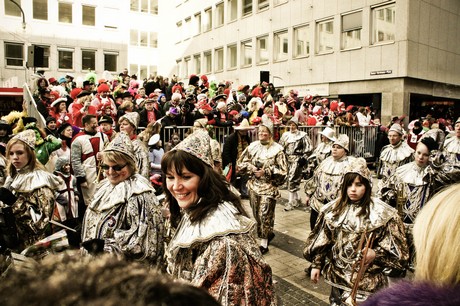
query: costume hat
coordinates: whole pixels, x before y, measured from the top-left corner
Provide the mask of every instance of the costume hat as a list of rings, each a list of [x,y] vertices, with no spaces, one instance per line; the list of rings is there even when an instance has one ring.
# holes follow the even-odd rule
[[[113,120],[111,116],[104,115],[106,116],[102,116],[99,120],[98,125],[102,125],[100,124],[105,123],[113,124]]]
[[[58,105],[62,102],[67,102],[67,99],[62,97],[63,98],[59,98],[54,101],[51,103],[51,107],[57,106]]]
[[[238,126],[233,126],[235,130],[251,130],[255,128],[255,126],[251,126],[249,123],[248,119],[244,118]]]
[[[334,142],[333,145],[337,144],[338,145],[345,149],[348,153],[349,151],[349,138],[348,136],[344,134],[340,134]]]
[[[195,131],[174,147],[172,150],[180,150],[188,153],[196,157],[201,160],[206,164],[211,167],[214,165],[211,153],[210,138],[207,132],[199,129]]]
[[[370,171],[367,166],[366,160],[365,159],[360,157],[361,158],[351,158],[351,160],[348,165],[345,169],[345,174],[350,173],[356,173],[360,175],[369,181],[370,184],[372,184],[372,176]]]
[[[115,137],[107,146],[103,151],[104,152],[118,152],[123,154],[130,158],[135,164],[136,162],[133,146],[132,142],[130,138],[126,133],[122,132],[119,132]]]
[[[160,136],[159,134],[155,134],[149,139],[148,144],[150,146],[156,145],[159,141],[160,140]]]
[[[389,131],[394,131],[401,135],[405,135],[404,134],[403,130],[400,124],[396,123],[394,124],[390,127]]]
[[[17,139],[28,145],[33,151],[35,148],[36,135],[34,131],[35,130],[29,129],[27,130],[26,130],[17,134],[17,135],[13,137],[13,139]]]
[[[328,127],[327,127],[322,131],[319,133],[327,138],[332,141],[336,141],[335,135],[335,131],[332,129]]]
[[[120,118],[118,122],[119,124],[125,119],[132,125],[137,129],[139,124],[140,118],[138,113],[136,112],[128,112],[130,113],[126,113],[122,116]]]

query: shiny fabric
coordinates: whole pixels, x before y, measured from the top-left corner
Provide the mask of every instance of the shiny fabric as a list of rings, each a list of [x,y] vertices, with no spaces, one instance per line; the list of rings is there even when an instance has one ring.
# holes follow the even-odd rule
[[[170,242],[167,250],[168,272],[176,277],[190,282],[194,285],[205,289],[223,305],[276,305],[276,300],[272,280],[271,268],[264,259],[253,237],[254,221],[239,214],[236,208],[230,202],[222,202],[217,208],[209,212],[207,216],[200,221],[192,223],[186,211],[174,236]]]
[[[308,136],[305,132],[298,130],[294,132],[288,131],[282,134],[279,144],[283,147],[287,159],[288,169],[288,173],[286,178],[287,182],[288,191],[293,192],[297,192],[302,178],[302,171],[307,159],[309,155],[313,150],[310,138]]]
[[[146,146],[142,141],[137,138],[132,140],[135,158],[136,160],[136,164],[138,168],[139,174],[148,179],[149,179],[150,175],[150,166],[148,154],[148,150]]]
[[[43,170],[38,169],[30,171],[27,166],[26,168],[19,170],[17,174],[14,178],[8,177],[5,183],[5,187],[14,193],[17,198],[16,202],[12,206],[19,238],[20,245],[16,251],[20,251],[24,248],[29,246],[51,234],[49,222],[52,217],[55,201],[55,197],[54,193],[62,181],[58,177]]]
[[[313,177],[308,180],[305,184],[305,192],[310,198],[310,204],[311,208],[319,212],[323,205],[336,199],[341,187],[344,173],[346,168],[354,157],[349,156],[345,156],[337,160],[330,156],[323,161],[314,172]]]
[[[145,261],[152,265],[160,266],[162,262],[163,250],[164,224],[160,205],[148,180],[138,174],[134,175],[114,186],[107,180],[103,180],[99,185],[92,201],[85,213],[82,231],[82,242],[96,238],[105,240],[104,251],[123,256],[130,259]]]
[[[443,147],[443,153],[447,160],[451,163],[458,165],[460,165],[460,138],[454,135],[445,139]]]
[[[390,144],[384,147],[381,152],[379,158],[380,162],[377,174],[379,179],[378,184],[378,191],[377,196],[379,197],[381,194],[381,189],[385,186],[386,182],[390,176],[394,175],[396,169],[400,166],[408,163],[413,160],[413,154],[414,150],[404,141],[398,142],[398,144],[394,146]]]
[[[337,200],[327,204],[321,210],[317,225],[308,237],[303,256],[312,263],[312,267],[321,269],[327,283],[337,288],[350,292],[353,286],[352,275],[352,267],[358,256],[358,246],[363,232],[367,229],[367,237],[373,236],[374,241],[370,247],[376,252],[376,257],[369,266],[359,284],[358,293],[368,295],[387,285],[387,274],[394,270],[403,271],[408,258],[408,251],[406,243],[403,223],[398,215],[397,211],[377,198],[373,198],[369,206],[369,216],[358,216],[361,208],[358,204],[350,204],[336,217],[332,212]]]
[[[266,239],[273,233],[274,229],[275,211],[276,203],[276,199],[270,197],[264,196],[259,196],[255,191],[249,190],[249,198],[251,205],[253,215],[257,223],[257,234],[259,238]]]

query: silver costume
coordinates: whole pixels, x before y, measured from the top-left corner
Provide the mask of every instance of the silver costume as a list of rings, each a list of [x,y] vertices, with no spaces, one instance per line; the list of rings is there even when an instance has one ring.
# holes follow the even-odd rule
[[[96,238],[105,240],[104,251],[117,254],[132,259],[145,261],[153,265],[161,265],[163,253],[164,224],[160,206],[149,181],[139,174],[135,174],[114,186],[106,179],[99,184],[93,200],[86,211],[82,231],[82,242]]]
[[[446,158],[446,160],[453,164],[460,165],[460,138],[454,135],[451,136],[445,139],[443,146],[443,153]]]
[[[150,178],[150,166],[148,154],[148,150],[144,142],[137,138],[136,138],[132,140],[132,141],[134,152],[134,153],[136,160],[136,165],[138,168],[139,174],[148,179]]]
[[[382,188],[386,185],[388,178],[392,176],[395,172],[398,167],[408,163],[413,160],[413,154],[414,150],[408,145],[406,141],[401,141],[395,145],[390,144],[382,148],[382,150],[379,159],[379,166],[377,170],[377,175],[379,180],[378,185],[377,197],[380,197]]]

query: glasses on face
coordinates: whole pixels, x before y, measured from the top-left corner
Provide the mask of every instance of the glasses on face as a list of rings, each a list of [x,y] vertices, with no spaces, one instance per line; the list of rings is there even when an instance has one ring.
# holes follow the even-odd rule
[[[116,171],[120,171],[128,164],[121,165],[117,165],[111,166],[104,164],[103,165],[102,163],[101,168],[106,171],[110,169],[111,167],[112,169],[112,170]]]

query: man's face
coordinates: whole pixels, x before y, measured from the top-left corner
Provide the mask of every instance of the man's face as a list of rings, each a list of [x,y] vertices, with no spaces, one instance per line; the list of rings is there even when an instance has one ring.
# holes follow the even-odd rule
[[[7,130],[2,128],[0,128],[0,137],[3,137],[7,135]]]
[[[401,141],[402,135],[394,131],[390,131],[388,134],[388,138],[390,142],[391,145],[395,145],[399,143]]]
[[[101,128],[101,131],[104,132],[108,132],[112,129],[112,125],[110,123],[104,122],[100,124]]]
[[[455,132],[457,137],[460,137],[460,122],[458,123],[456,123],[455,126]]]
[[[101,97],[106,98],[109,92],[108,91],[104,91],[100,93]]]
[[[145,108],[148,112],[149,111],[153,110],[153,102],[148,102],[150,103],[145,103]]]
[[[91,118],[90,122],[86,123],[85,125],[85,129],[86,131],[91,133],[95,133],[98,125],[97,123],[97,119],[95,118]]]

